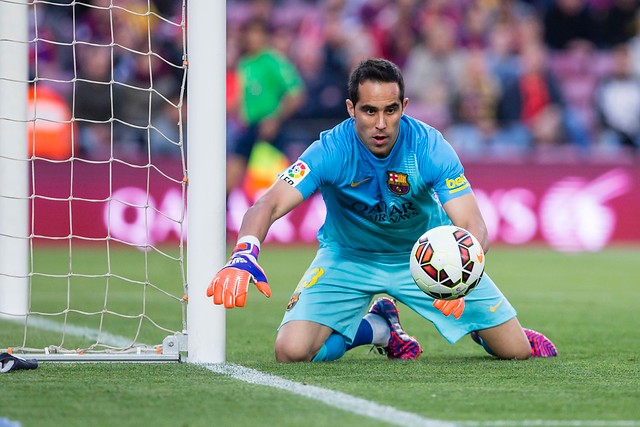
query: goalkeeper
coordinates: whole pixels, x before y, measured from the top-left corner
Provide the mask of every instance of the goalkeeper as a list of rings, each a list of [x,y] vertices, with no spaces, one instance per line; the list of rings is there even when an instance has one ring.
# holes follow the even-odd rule
[[[296,207],[317,190],[321,192],[327,209],[325,222],[318,232],[319,249],[315,258],[293,292],[277,334],[274,356],[281,362],[320,361],[337,360],[353,347],[370,343],[383,349],[389,359],[416,359],[423,351],[418,341],[403,330],[396,305],[390,297],[379,298],[370,305],[375,295],[384,293],[405,304],[432,324],[452,344],[468,334],[489,353],[501,359],[526,359],[532,356],[551,357],[557,354],[555,347],[544,335],[522,327],[516,316],[516,311],[486,273],[471,294],[456,300],[435,300],[422,292],[413,282],[409,269],[409,253],[415,241],[426,230],[437,226],[451,224],[467,229],[477,238],[486,253],[489,245],[486,227],[470,185],[456,153],[437,130],[404,114],[408,101],[404,96],[404,81],[398,66],[384,59],[370,59],[360,63],[350,75],[346,105],[350,117],[332,129],[324,132],[245,214],[239,233],[238,243],[229,261],[214,277],[206,294],[227,308],[244,306],[250,281],[267,297],[271,293],[265,273],[258,264],[260,246],[273,222]]]

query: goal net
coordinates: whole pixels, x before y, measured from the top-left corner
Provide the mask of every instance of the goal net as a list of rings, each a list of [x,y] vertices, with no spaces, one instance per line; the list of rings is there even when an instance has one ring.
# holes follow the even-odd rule
[[[186,1],[119,0],[71,1],[0,1],[0,332],[0,351],[36,356],[41,359],[178,360],[186,354],[188,284],[186,261],[186,201],[188,188],[185,108],[187,73]]]

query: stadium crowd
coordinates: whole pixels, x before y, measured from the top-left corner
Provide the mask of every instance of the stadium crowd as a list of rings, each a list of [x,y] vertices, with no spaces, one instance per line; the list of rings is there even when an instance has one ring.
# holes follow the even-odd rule
[[[228,148],[233,149],[245,125],[241,107],[238,68],[246,53],[245,26],[256,19],[267,24],[270,47],[295,67],[304,88],[304,100],[279,123],[282,131],[280,148],[292,159],[317,137],[319,132],[345,119],[346,78],[355,64],[367,57],[386,57],[400,66],[407,81],[408,113],[438,128],[463,157],[475,159],[518,159],[538,156],[543,159],[626,158],[640,150],[640,3],[634,0],[289,0],[227,0]],[[118,142],[132,151],[141,149],[146,130],[141,128],[153,110],[155,126],[164,130],[157,140],[178,138],[170,132],[177,118],[175,109],[162,98],[175,100],[181,88],[181,69],[156,60],[152,83],[164,96],[149,97],[147,92],[129,88],[149,86],[148,59],[124,49],[114,61],[114,78],[127,84],[112,96],[103,85],[89,83],[75,91],[75,116],[99,123],[84,123],[79,146],[88,156],[105,149],[100,128],[113,114],[118,120]],[[38,52],[40,72],[58,77],[74,69],[71,54],[56,44],[46,44]],[[182,37],[177,29],[158,24],[152,28],[153,45],[175,64],[181,64]],[[116,21],[116,41],[142,52],[148,50],[146,30],[146,20]],[[100,10],[88,8],[77,15],[76,34],[110,42],[110,29],[101,24]],[[48,16],[41,18],[40,36],[56,39],[70,27],[70,7],[47,7]],[[85,46],[81,54],[93,59],[79,62],[79,72],[92,76],[89,80],[108,81],[110,76],[104,75],[107,52]],[[151,5],[178,23],[182,3],[156,0]],[[147,0],[135,0],[130,5],[147,8]],[[58,90],[70,103],[71,89]]]

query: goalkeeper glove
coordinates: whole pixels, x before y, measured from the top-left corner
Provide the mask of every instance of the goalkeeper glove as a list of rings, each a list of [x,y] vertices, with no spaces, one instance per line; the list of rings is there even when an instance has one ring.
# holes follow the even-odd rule
[[[433,305],[436,309],[440,311],[446,316],[448,316],[453,313],[454,319],[459,319],[464,311],[465,305],[464,298],[457,298],[459,299],[450,300],[434,299]]]
[[[271,297],[271,291],[264,272],[257,262],[258,255],[260,250],[259,246],[259,242],[256,238],[239,241],[226,265],[219,271],[211,282],[207,290],[207,297],[213,297],[213,303],[219,305],[224,304],[225,308],[241,307],[245,306],[249,283],[253,282],[261,293],[267,297]]]

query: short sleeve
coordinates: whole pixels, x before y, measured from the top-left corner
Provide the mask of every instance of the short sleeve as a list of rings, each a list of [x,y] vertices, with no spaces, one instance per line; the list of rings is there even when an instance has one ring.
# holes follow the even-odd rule
[[[318,140],[309,146],[303,153],[298,160],[278,175],[278,178],[298,189],[305,199],[306,199],[325,183],[331,180],[331,171],[335,169],[332,165],[334,157],[330,152],[322,141]]]
[[[465,176],[463,166],[458,156],[453,148],[442,136],[439,132],[433,132],[436,136],[433,144],[430,144],[428,148],[429,151],[425,157],[428,161],[426,167],[428,178],[437,194],[440,201],[443,204],[450,200],[472,192],[470,184]]]

